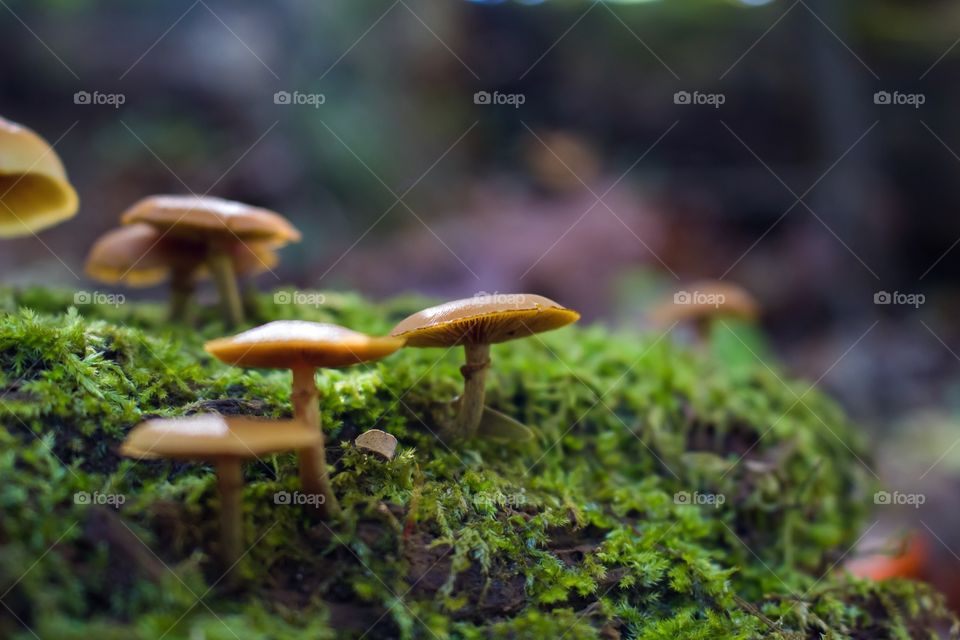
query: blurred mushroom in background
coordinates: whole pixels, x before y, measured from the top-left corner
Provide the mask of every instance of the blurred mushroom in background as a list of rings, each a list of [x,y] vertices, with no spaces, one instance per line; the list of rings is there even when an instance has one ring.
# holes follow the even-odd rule
[[[0,117],[0,237],[10,237],[30,235],[74,216],[79,206],[79,200],[76,192],[68,180],[62,162],[52,147],[38,135],[28,128]]]
[[[197,281],[210,276],[210,271],[204,265],[205,247],[195,242],[171,236],[147,224],[136,223],[112,230],[101,237],[91,248],[86,261],[85,270],[88,276],[100,282],[111,285],[122,284],[133,289],[156,286],[170,279],[170,320],[185,323],[189,317],[189,303]],[[237,276],[252,276],[275,267],[279,261],[277,254],[267,243],[237,243],[230,248],[230,258]]]
[[[272,211],[214,197],[176,196],[160,195],[145,198],[131,206],[121,217],[123,224],[148,224],[160,231],[162,236],[190,243],[213,278],[220,293],[225,319],[230,327],[242,324],[245,318],[244,307],[238,288],[236,262],[249,266],[258,262],[266,269],[270,269],[265,261],[274,258],[272,250],[300,240],[300,232],[281,215]],[[241,248],[246,244],[259,245],[268,250],[261,256],[257,251]]]

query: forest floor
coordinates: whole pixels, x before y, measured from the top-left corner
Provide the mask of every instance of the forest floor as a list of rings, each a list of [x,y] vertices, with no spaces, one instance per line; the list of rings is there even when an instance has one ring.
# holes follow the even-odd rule
[[[212,310],[201,310],[192,327],[170,326],[159,303],[75,304],[72,292],[0,289],[0,637],[65,639],[494,638],[641,638],[929,638],[958,626],[938,595],[923,584],[897,580],[878,583],[852,578],[841,570],[863,530],[875,485],[859,460],[870,460],[862,439],[835,403],[779,370],[751,329],[724,324],[704,348],[677,346],[669,336],[577,326],[493,347],[487,403],[534,428],[536,439],[520,445],[487,440],[452,446],[437,438],[445,404],[460,392],[462,350],[404,349],[377,364],[318,373],[328,464],[343,516],[320,522],[304,506],[278,503],[277,495],[298,490],[295,456],[287,453],[253,460],[244,467],[245,547],[237,582],[225,581],[217,557],[219,534],[216,476],[208,464],[124,459],[116,451],[125,434],[142,419],[211,412],[276,418],[290,416],[290,373],[229,368],[204,353],[203,341],[228,334]],[[410,297],[375,305],[352,295],[326,293],[312,305],[275,304],[273,295],[259,298],[256,323],[284,317],[330,322],[378,334],[428,302]],[[398,437],[397,457],[385,463],[352,445],[358,434],[375,427]]]

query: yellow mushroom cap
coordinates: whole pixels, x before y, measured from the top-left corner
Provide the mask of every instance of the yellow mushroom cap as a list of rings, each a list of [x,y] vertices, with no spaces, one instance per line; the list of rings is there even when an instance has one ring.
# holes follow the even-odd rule
[[[0,117],[0,237],[25,236],[75,216],[80,200],[69,182],[60,159],[54,150],[39,136],[29,129]]]
[[[281,421],[222,416],[217,414],[204,414],[185,418],[149,420],[138,425],[129,433],[119,451],[125,456],[143,459],[166,458],[208,460],[224,457],[249,458],[271,453],[296,450],[313,446],[319,443],[320,432],[296,421]]]
[[[221,238],[232,240],[265,242],[276,248],[300,240],[301,234],[286,218],[273,211],[215,197],[205,196],[155,195],[143,199],[131,206],[121,217],[123,224],[147,223],[174,236],[198,240]]]
[[[88,253],[85,270],[92,279],[108,284],[121,283],[134,288],[158,285],[167,279],[175,265],[190,270],[196,278],[209,278],[209,271],[202,265],[207,249],[201,244],[187,240],[165,236],[163,231],[144,223],[134,223],[108,232],[99,238]],[[254,242],[244,243],[239,242],[231,247],[230,255],[238,275],[253,276],[273,268],[280,262],[276,253],[268,244]]]
[[[89,252],[85,267],[86,273],[93,279],[109,284],[123,283],[132,287],[149,287],[163,282],[169,275],[172,264],[176,261],[198,265],[203,256],[191,255],[190,246],[171,247],[171,243],[164,237],[162,232],[146,224],[134,224],[110,231],[99,238]]]
[[[703,281],[689,284],[684,290],[674,294],[672,299],[664,302],[654,309],[652,316],[658,324],[665,325],[688,320],[697,320],[715,317],[731,317],[753,322],[759,315],[760,306],[754,297],[742,287],[732,282],[722,281]]]
[[[466,344],[491,344],[503,342],[559,328],[577,321],[581,315],[545,297],[533,294],[490,294],[449,302],[420,311],[403,320],[391,331],[391,335],[405,338],[409,347],[447,347]]]
[[[205,350],[225,363],[244,367],[267,368],[294,368],[306,366],[322,368],[337,368],[381,359],[394,352],[404,344],[404,340],[393,337],[376,337],[357,332],[338,325],[305,321],[274,321],[230,337],[214,340],[206,343]]]

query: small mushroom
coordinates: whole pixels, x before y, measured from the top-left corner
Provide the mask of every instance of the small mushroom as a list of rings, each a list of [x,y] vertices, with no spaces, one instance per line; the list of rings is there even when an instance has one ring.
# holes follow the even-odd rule
[[[242,492],[242,461],[266,454],[299,450],[316,446],[321,439],[316,430],[296,421],[272,421],[206,414],[176,419],[155,419],[141,423],[130,432],[119,450],[125,456],[140,459],[172,458],[212,462],[216,469],[220,496],[221,544],[220,552],[223,565],[228,573],[237,564],[243,553]]]
[[[490,345],[528,336],[562,327],[579,320],[580,314],[545,297],[532,294],[492,294],[448,302],[416,313],[403,320],[392,330],[391,335],[405,339],[408,347],[464,347],[466,364],[460,368],[464,380],[464,392],[457,402],[458,412],[451,432],[454,437],[468,439],[475,436],[485,412],[495,417],[502,431],[504,415],[484,408],[486,370],[490,365]]]
[[[202,263],[202,258],[195,245],[165,237],[161,231],[145,224],[133,224],[109,231],[99,238],[88,253],[85,270],[92,279],[108,284],[122,284],[134,288],[143,288],[157,285],[170,278],[171,282],[170,320],[181,321],[185,319],[189,299],[193,291],[195,274]]]
[[[354,442],[358,449],[375,454],[388,461],[394,457],[398,442],[396,438],[392,435],[379,429],[370,429],[356,438]]]
[[[199,265],[199,260],[188,255],[171,253],[168,243],[164,242],[161,232],[148,225],[142,224],[136,224],[109,231],[98,239],[89,251],[84,271],[91,277],[106,284],[115,284],[122,283],[132,287],[147,287],[161,283],[167,278],[172,267],[170,260],[177,257],[189,264],[191,270]]]
[[[160,284],[169,278],[171,283],[170,319],[177,321],[186,320],[188,304],[197,280],[209,276],[209,271],[203,265],[204,247],[188,240],[165,236],[163,232],[148,224],[135,223],[109,231],[98,239],[89,252],[85,267],[86,273],[93,279],[110,285],[121,284],[134,288],[144,288]],[[231,249],[231,257],[236,273],[241,276],[251,276],[276,266],[279,260],[274,250],[263,243],[238,244]]]
[[[299,240],[302,235],[282,216],[272,211],[214,197],[175,196],[161,195],[146,198],[135,204],[124,213],[121,219],[124,224],[146,223],[160,230],[164,236],[190,242],[202,248],[202,259],[212,276],[219,290],[226,320],[232,325],[240,325],[244,320],[243,304],[238,289],[234,264],[241,244],[261,244],[272,250]],[[251,256],[258,257],[254,250]]]
[[[325,500],[320,513],[330,518],[339,512],[339,506],[330,484],[324,455],[322,429],[319,412],[319,394],[315,379],[316,368],[339,368],[381,359],[403,346],[404,341],[398,338],[369,336],[337,325],[304,321],[274,321],[231,337],[206,342],[206,351],[227,364],[244,367],[291,369],[293,378],[292,399],[295,419],[313,427],[321,436],[318,445],[301,451],[301,482],[305,491],[325,495]]]
[[[719,318],[732,318],[752,322],[758,317],[760,308],[755,298],[743,288],[735,283],[723,281],[703,281],[689,285],[685,290],[675,293],[671,299],[660,304],[653,310],[652,317],[658,326],[671,326],[677,323],[690,322],[694,325],[698,337],[702,342],[707,340],[713,322]]]
[[[74,216],[79,206],[79,200],[76,192],[69,182],[60,158],[48,143],[30,129],[0,117],[0,237],[11,237],[28,235],[61,222]]]

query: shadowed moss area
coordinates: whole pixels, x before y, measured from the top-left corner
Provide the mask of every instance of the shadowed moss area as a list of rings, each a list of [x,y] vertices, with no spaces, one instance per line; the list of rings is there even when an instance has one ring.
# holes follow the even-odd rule
[[[295,503],[296,463],[292,454],[268,457],[246,464],[244,586],[227,590],[217,568],[218,502],[212,469],[201,464],[123,460],[114,451],[126,433],[142,418],[205,412],[278,417],[290,415],[290,373],[225,367],[202,352],[203,341],[226,333],[211,311],[201,311],[196,330],[169,326],[160,304],[84,305],[73,308],[73,293],[1,290],[0,295],[0,597],[0,637],[39,638],[485,638],[920,638],[953,624],[939,596],[920,584],[898,581],[877,584],[844,577],[837,568],[861,531],[874,484],[863,444],[838,407],[815,391],[754,359],[746,338],[739,357],[720,358],[676,346],[666,337],[579,326],[493,347],[487,403],[535,428],[537,439],[518,448],[485,441],[452,450],[433,437],[446,401],[461,389],[462,350],[403,350],[378,364],[318,374],[333,483],[345,512],[341,521],[322,524]],[[412,297],[377,306],[350,295],[328,293],[322,306],[274,305],[272,295],[258,299],[255,322],[292,317],[331,322],[378,334],[427,302]],[[351,440],[373,426],[394,434],[401,444],[396,459],[384,463],[353,448]]]

